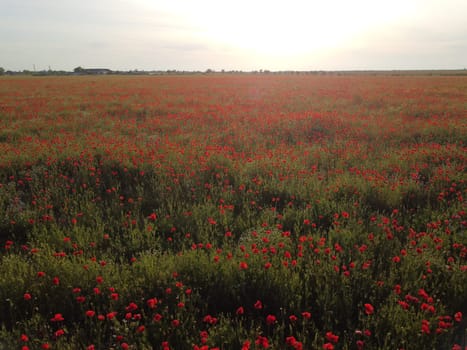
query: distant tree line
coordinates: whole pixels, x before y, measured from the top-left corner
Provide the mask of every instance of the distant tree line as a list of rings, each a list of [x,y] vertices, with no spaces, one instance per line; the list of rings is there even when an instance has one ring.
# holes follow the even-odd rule
[[[203,74],[207,75],[224,74],[256,74],[260,75],[277,74],[337,75],[393,75],[397,76],[402,75],[467,75],[467,69],[449,70],[385,70],[381,71],[371,70],[364,70],[352,71],[348,70],[334,71],[317,70],[313,71],[299,71],[293,70],[273,71],[260,69],[251,71],[233,70],[223,70],[217,71],[210,68],[203,71],[191,71],[170,69],[166,70],[140,70],[136,69],[132,70],[124,71],[113,70],[105,68],[84,68],[80,66],[71,71],[59,70],[46,70],[34,71],[28,70],[16,71],[6,70],[0,66],[0,75],[22,75],[43,76],[54,75],[52,76],[63,75],[106,75],[110,74],[115,75],[184,75]]]

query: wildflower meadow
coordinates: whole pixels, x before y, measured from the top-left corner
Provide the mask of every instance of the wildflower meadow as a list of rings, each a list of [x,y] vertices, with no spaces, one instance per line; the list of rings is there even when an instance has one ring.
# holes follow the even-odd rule
[[[54,349],[65,350],[136,349],[191,350],[240,349],[465,349],[467,340],[467,76],[294,74],[200,74],[163,76],[130,76],[0,77],[0,349]]]

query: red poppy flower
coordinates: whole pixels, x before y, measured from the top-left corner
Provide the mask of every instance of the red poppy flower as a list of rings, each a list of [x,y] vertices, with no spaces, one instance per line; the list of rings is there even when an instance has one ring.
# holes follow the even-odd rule
[[[269,346],[269,342],[267,337],[260,336],[259,335],[255,341],[255,343],[257,346],[261,346],[263,348],[268,348]]]
[[[130,302],[128,306],[126,307],[126,311],[131,312],[137,310],[138,308],[137,304],[133,303],[135,302]]]
[[[326,338],[329,342],[334,343],[334,344],[338,342],[339,338],[340,337],[336,335],[329,331],[329,332],[326,333]]]
[[[156,308],[157,304],[157,302],[158,302],[156,298],[150,298],[152,299],[148,299],[147,302],[148,307],[152,309]]]
[[[60,329],[55,332],[55,337],[57,338],[65,334],[64,330],[62,329]]]
[[[428,320],[423,319],[422,321],[422,325],[421,329],[422,333],[426,334],[430,334],[431,333],[430,328],[430,324]]]
[[[59,322],[64,321],[64,319],[62,315],[63,314],[58,313],[57,314],[56,313],[52,319],[51,317],[51,321],[54,322]]]
[[[114,318],[117,314],[117,312],[109,312],[111,313],[107,313],[106,317],[108,318],[106,319],[110,319],[109,320]]]
[[[273,325],[276,321],[276,317],[273,315],[268,315],[266,318],[266,323],[269,325]]]
[[[374,308],[371,304],[367,303],[365,305],[364,303],[365,313],[368,315],[372,315],[374,312]]]

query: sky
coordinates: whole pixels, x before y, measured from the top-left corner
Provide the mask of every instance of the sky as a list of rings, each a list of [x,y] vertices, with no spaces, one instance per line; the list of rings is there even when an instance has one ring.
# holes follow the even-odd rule
[[[232,1],[214,0],[0,0],[0,66],[7,70],[71,70],[79,66],[87,68],[107,68],[115,70],[244,70],[388,70],[411,69],[467,69],[467,0],[289,0],[285,1],[241,0]]]

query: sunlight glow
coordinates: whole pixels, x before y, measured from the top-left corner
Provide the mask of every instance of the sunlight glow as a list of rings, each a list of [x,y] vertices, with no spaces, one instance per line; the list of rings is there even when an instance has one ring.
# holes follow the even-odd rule
[[[467,60],[466,0],[394,0],[389,2],[380,0],[268,0],[238,0],[234,2],[223,0],[82,0],[78,2],[71,0],[2,0],[4,4],[0,13],[0,39],[2,46],[0,65],[7,70],[41,69],[72,69],[78,66],[92,66],[107,67],[117,70],[141,69],[148,70],[256,70],[260,69],[273,70],[437,69],[463,69]]]
[[[274,55],[278,57],[284,57],[300,54],[311,54],[324,49],[331,49],[344,46],[360,37],[364,37],[366,33],[379,26],[392,24],[411,14],[414,7],[414,1],[409,5],[403,1],[399,0],[389,3],[369,0],[345,1],[334,0],[326,1],[311,1],[293,0],[285,2],[257,1],[240,0],[234,3],[208,0],[194,1],[175,1],[168,3],[164,3],[166,10],[179,15],[185,22],[193,26],[196,35],[205,42],[223,46],[227,49],[247,51],[252,54],[267,55]]]

